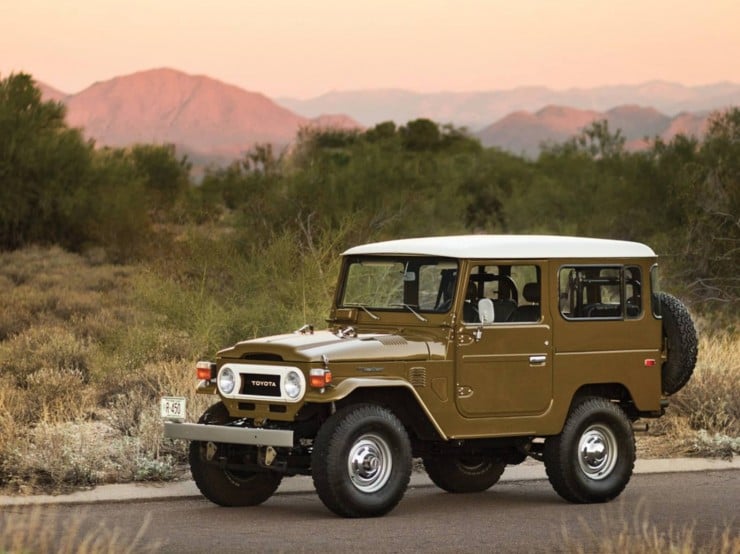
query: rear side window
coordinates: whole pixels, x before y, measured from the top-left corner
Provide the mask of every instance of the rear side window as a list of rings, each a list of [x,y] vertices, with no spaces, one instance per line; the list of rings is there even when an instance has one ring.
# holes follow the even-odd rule
[[[640,317],[643,312],[641,270],[636,266],[564,266],[559,271],[559,308],[563,318],[576,320],[593,319],[632,319]]]

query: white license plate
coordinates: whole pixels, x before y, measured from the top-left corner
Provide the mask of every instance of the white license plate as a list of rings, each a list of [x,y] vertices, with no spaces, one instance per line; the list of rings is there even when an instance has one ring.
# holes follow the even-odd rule
[[[186,398],[182,397],[161,397],[160,407],[161,417],[167,420],[176,420],[183,421],[186,416]]]

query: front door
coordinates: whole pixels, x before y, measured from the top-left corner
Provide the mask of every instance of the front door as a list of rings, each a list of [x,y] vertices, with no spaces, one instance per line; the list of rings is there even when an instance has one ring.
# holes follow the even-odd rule
[[[552,397],[552,331],[549,311],[541,308],[541,298],[547,298],[547,288],[541,277],[545,268],[541,265],[518,265],[497,262],[473,267],[469,277],[467,306],[460,310],[456,335],[456,401],[459,412],[466,417],[483,417],[543,414],[550,406]],[[470,305],[476,305],[480,296],[492,299],[496,316],[492,323],[481,323],[471,314]]]

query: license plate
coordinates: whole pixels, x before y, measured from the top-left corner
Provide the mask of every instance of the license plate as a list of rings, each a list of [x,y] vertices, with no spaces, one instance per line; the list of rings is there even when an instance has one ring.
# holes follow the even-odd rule
[[[160,404],[161,419],[180,421],[184,421],[186,416],[186,398],[182,397],[162,397]]]

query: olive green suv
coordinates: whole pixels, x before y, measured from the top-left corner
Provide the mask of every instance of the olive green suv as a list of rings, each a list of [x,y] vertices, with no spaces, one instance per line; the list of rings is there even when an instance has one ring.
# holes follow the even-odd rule
[[[575,503],[605,502],[619,495],[631,478],[635,457],[634,424],[640,418],[660,418],[668,403],[667,396],[679,390],[690,378],[697,356],[697,336],[687,309],[675,298],[658,290],[656,253],[641,243],[573,237],[473,235],[408,239],[362,245],[346,250],[326,331],[307,325],[292,333],[240,342],[219,352],[215,362],[197,363],[198,393],[215,396],[213,405],[194,423],[185,423],[185,399],[168,397],[161,400],[166,437],[190,440],[189,460],[194,481],[207,499],[224,506],[256,505],[271,497],[285,476],[311,475],[320,499],[334,513],[348,517],[381,516],[395,507],[405,493],[415,457],[420,459],[434,484],[452,493],[482,492],[496,483],[508,464],[519,464],[528,457],[544,462],[550,483],[561,497]]]

